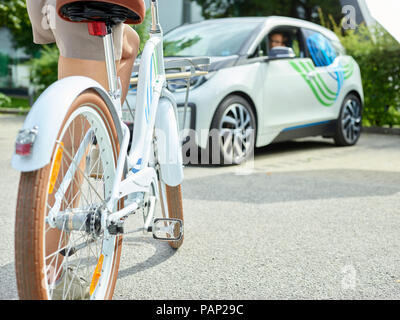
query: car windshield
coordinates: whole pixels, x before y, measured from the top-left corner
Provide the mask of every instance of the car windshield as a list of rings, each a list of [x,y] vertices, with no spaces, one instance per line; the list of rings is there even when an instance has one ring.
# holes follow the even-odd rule
[[[173,30],[166,35],[164,41],[164,52],[165,56],[191,57],[192,56],[230,56],[238,53],[245,42],[261,22],[255,21],[238,21],[209,21],[201,23],[183,26]]]

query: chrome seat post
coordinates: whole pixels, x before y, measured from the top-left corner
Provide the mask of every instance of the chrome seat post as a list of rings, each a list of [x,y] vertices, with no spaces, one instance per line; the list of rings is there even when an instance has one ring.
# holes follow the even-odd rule
[[[152,21],[152,25],[151,30],[150,32],[154,34],[158,33],[162,33],[162,29],[160,24],[159,17],[158,0],[151,0],[151,7]]]
[[[110,95],[115,99],[120,98],[121,92],[118,83],[117,70],[116,68],[115,55],[112,31],[103,37],[104,48],[105,52],[105,59],[106,63]]]

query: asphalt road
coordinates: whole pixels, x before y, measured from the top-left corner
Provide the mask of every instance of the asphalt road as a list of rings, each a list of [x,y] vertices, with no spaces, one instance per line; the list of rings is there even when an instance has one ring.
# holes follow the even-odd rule
[[[185,242],[182,248],[175,252],[168,245],[144,236],[127,236],[125,240],[115,299],[398,299],[400,292],[400,136],[363,135],[357,146],[349,148],[337,148],[328,140],[313,138],[270,146],[256,152],[254,166],[249,168],[185,167],[184,197],[185,221]],[[22,117],[0,116],[0,299],[17,299],[14,269],[13,237],[15,205],[19,174],[11,169],[10,161],[15,135],[22,122]]]

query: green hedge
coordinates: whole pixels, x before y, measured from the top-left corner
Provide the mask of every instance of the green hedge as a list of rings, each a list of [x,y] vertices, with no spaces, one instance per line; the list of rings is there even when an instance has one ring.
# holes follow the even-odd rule
[[[363,83],[365,95],[364,124],[368,126],[387,126],[391,127],[400,125],[400,48],[378,48],[372,50],[370,54],[366,55],[355,56],[355,59],[359,62],[363,79]]]
[[[325,26],[330,28],[338,35],[348,54],[352,56],[358,63],[360,67],[362,76],[365,99],[363,122],[364,126],[390,126],[388,127],[400,126],[400,44],[378,24],[373,32],[364,25],[360,25],[356,30],[343,31],[330,16],[330,22],[325,22],[322,16],[321,20]]]
[[[35,86],[36,90],[36,94],[39,95],[48,87],[58,79],[58,69],[59,49],[54,45],[49,46],[44,46],[44,47],[39,58],[32,59],[30,62],[31,66],[31,70],[30,77],[31,83]]]
[[[7,108],[11,107],[12,102],[10,98],[5,95],[1,93],[0,94],[0,108]]]

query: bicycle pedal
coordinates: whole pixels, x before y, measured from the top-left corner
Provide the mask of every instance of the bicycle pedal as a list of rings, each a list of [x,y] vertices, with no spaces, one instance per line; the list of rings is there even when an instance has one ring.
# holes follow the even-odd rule
[[[183,237],[183,221],[179,219],[156,218],[154,221],[152,228],[153,238],[159,241],[180,241]]]

